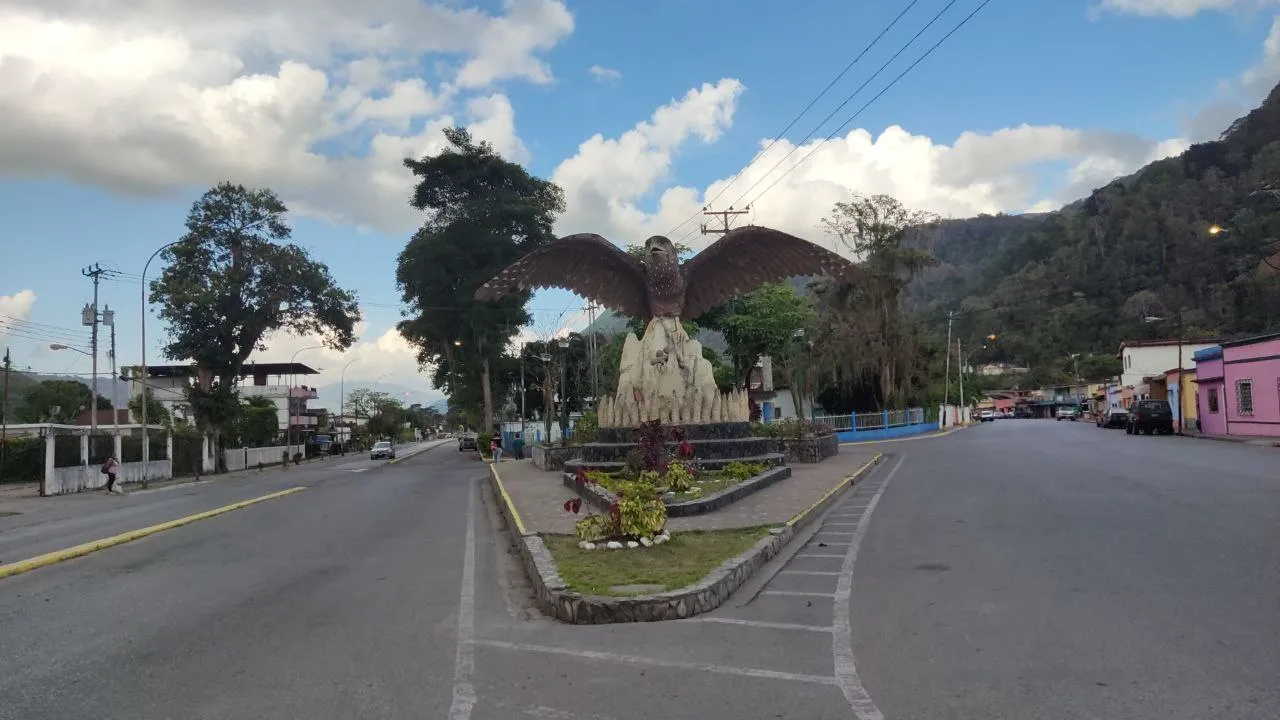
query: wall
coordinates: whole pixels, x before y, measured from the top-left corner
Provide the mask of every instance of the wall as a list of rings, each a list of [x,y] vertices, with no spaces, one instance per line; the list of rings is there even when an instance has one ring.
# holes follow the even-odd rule
[[[1222,377],[1224,365],[1221,358],[1198,362],[1196,367],[1198,404],[1197,413],[1200,424],[1200,432],[1209,435],[1226,435],[1228,429],[1225,411],[1227,399]],[[1219,411],[1215,413],[1209,411],[1209,399],[1211,392],[1216,389],[1219,400]]]
[[[1223,359],[1225,387],[1223,392],[1230,397],[1227,406],[1227,428],[1230,435],[1280,436],[1280,337],[1271,340],[1238,346],[1223,346]],[[1252,380],[1252,395],[1253,415],[1240,415],[1236,394],[1236,382],[1243,379]]]
[[[51,474],[47,476],[44,488],[44,495],[58,495],[105,488],[107,476],[101,472],[101,465],[53,468]],[[139,462],[121,463],[117,476],[117,483],[128,484],[144,482],[143,464]],[[153,482],[170,479],[172,475],[172,461],[167,460],[149,460],[145,480]]]
[[[1173,415],[1175,425],[1179,422],[1179,418],[1185,416],[1185,427],[1195,429],[1195,424],[1198,413],[1196,396],[1197,386],[1195,382],[1196,374],[1194,370],[1189,370],[1181,373],[1181,383],[1179,383],[1178,372],[1166,374],[1166,382],[1168,397]]]
[[[1135,386],[1143,383],[1143,377],[1163,376],[1167,370],[1179,367],[1177,343],[1163,346],[1145,346],[1125,348],[1122,353],[1123,364],[1120,384]],[[1192,356],[1196,351],[1212,347],[1212,344],[1201,343],[1195,344],[1185,342],[1182,346],[1182,369],[1191,369],[1195,367]]]
[[[285,446],[277,446],[273,447],[224,450],[224,458],[228,472],[250,468],[256,468],[260,463],[266,466],[281,464]],[[302,451],[302,446],[291,446],[289,455]]]

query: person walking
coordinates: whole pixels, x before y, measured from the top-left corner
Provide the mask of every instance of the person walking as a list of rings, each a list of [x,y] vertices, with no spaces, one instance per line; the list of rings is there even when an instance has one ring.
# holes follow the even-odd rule
[[[524,441],[521,433],[516,433],[513,442],[513,449],[514,455],[517,460],[524,460]]]
[[[490,448],[494,463],[496,463],[501,461],[502,448],[496,437],[491,440]]]
[[[107,492],[112,493],[118,492],[116,486],[117,474],[119,466],[117,459],[113,455],[106,461],[102,467],[102,473],[106,474],[108,478],[106,486]],[[118,494],[124,494],[120,490]]]

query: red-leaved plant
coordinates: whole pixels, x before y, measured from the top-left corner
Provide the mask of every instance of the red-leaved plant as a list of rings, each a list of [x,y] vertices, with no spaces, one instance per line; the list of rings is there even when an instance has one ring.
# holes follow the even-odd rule
[[[677,454],[680,459],[685,460],[693,459],[694,451],[692,444],[687,440],[681,440],[677,447]]]

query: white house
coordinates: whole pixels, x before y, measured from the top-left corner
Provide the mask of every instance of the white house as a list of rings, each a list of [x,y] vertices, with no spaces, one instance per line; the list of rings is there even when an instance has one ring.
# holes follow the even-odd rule
[[[319,418],[308,413],[308,402],[319,397],[316,388],[297,384],[297,377],[317,374],[317,371],[302,363],[250,363],[243,367],[237,391],[241,398],[259,396],[270,400],[276,405],[280,431],[285,431],[294,428],[302,432],[315,431]],[[185,390],[195,376],[195,370],[193,365],[148,366],[146,386],[150,388],[154,397],[176,418],[189,418]],[[143,383],[136,377],[131,380],[130,396],[135,397],[143,392]]]
[[[1165,372],[1179,367],[1184,370],[1194,370],[1196,366],[1191,356],[1197,351],[1215,346],[1215,342],[1200,340],[1185,340],[1180,343],[1176,340],[1160,340],[1156,341],[1133,341],[1122,343],[1116,356],[1122,361],[1122,370],[1120,380],[1120,387],[1142,385],[1147,377],[1164,376]],[[1179,348],[1181,348],[1182,365],[1179,365]]]

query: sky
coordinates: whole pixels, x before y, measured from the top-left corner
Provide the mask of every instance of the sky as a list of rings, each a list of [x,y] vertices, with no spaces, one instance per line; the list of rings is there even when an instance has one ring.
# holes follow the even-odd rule
[[[145,0],[5,0],[0,9],[0,343],[10,348],[15,368],[54,373],[90,373],[91,359],[78,351],[49,349],[51,342],[89,349],[79,310],[94,297],[85,267],[103,267],[98,302],[115,310],[119,363],[137,364],[142,349],[142,272],[155,249],[180,237],[190,204],[219,180],[274,189],[289,205],[294,238],[361,299],[358,343],[345,352],[311,348],[318,339],[277,334],[251,361],[306,363],[322,371],[312,385],[386,383],[411,390],[419,401],[440,397],[417,367],[414,350],[394,330],[401,304],[394,280],[395,258],[422,218],[407,203],[413,181],[401,160],[440,152],[445,127],[459,125],[566,191],[558,233],[596,232],[624,245],[661,233],[700,249],[710,238],[697,232],[701,207],[751,207],[743,221],[782,229],[834,248],[817,226],[835,203],[855,193],[890,193],[909,206],[950,217],[1054,209],[1142,165],[1217,136],[1280,81],[1280,0],[1062,0],[1048,4],[1003,0],[808,0],[802,3],[651,1],[644,3],[435,0],[227,0],[206,5]],[[524,339],[544,338],[585,325],[583,300],[554,289],[535,294]],[[164,328],[152,310],[145,328],[148,363],[163,363]],[[905,9],[905,14],[797,121],[796,116]],[[895,78],[977,8],[977,13],[895,83]]]

